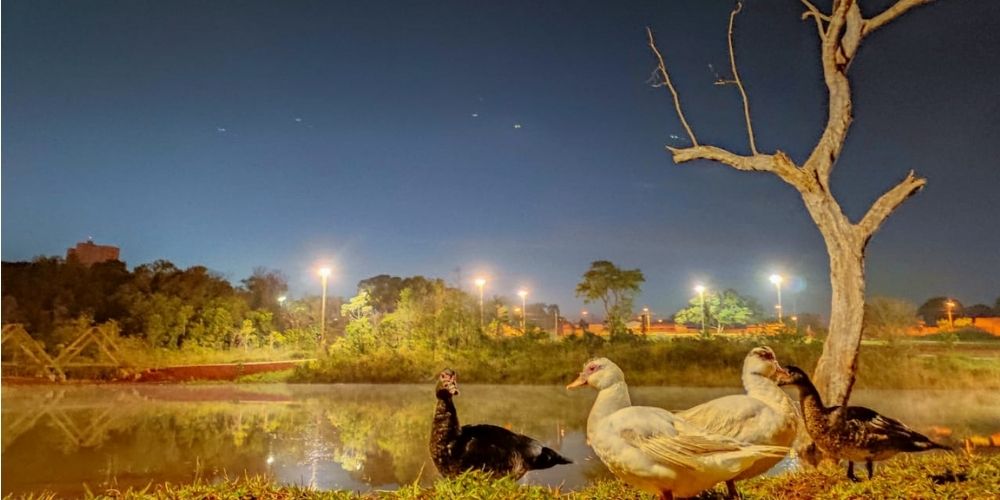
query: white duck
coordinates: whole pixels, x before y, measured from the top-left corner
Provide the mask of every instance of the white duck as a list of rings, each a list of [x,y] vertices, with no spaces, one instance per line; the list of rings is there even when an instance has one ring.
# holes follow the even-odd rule
[[[746,394],[721,397],[678,413],[680,417],[710,432],[723,435],[750,444],[790,447],[797,435],[801,418],[793,401],[777,384],[774,379],[780,373],[788,374],[786,370],[779,365],[772,349],[765,346],[752,349],[744,359],[742,379]],[[734,481],[752,478],[767,471],[784,457],[771,457],[757,461],[753,466],[726,482],[730,497],[739,497]]]
[[[640,489],[656,494],[665,499],[692,496],[721,482],[732,479],[761,460],[784,456],[789,449],[775,446],[749,445],[733,439],[709,432],[661,408],[632,406],[623,373],[617,365],[605,358],[598,358],[587,362],[578,378],[566,388],[573,388],[588,385],[600,391],[588,417],[587,434],[590,445],[601,460],[620,479]]]

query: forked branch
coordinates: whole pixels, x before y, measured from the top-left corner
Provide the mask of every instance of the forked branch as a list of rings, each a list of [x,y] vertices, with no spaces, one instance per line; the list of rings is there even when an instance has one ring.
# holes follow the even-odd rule
[[[906,177],[898,184],[885,193],[875,202],[857,225],[863,237],[868,238],[878,229],[891,213],[907,199],[923,188],[926,183],[926,179],[915,176],[914,171],[911,170]]]
[[[697,140],[682,111],[679,95],[670,78],[662,55],[656,46],[653,34],[650,28],[646,27],[649,45],[657,58],[658,62],[658,70],[663,80],[663,84],[668,87],[673,97],[675,108],[680,120],[688,135],[693,146],[699,146]]]

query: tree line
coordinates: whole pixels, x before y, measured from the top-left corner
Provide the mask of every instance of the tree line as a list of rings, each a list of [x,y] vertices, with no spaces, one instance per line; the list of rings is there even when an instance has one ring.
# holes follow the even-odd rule
[[[141,265],[130,271],[118,260],[86,266],[73,259],[66,260],[55,257],[39,257],[29,262],[2,262],[2,322],[23,324],[29,333],[52,351],[72,341],[82,326],[114,322],[122,335],[143,339],[150,347],[179,348],[193,345],[217,349],[268,345],[272,347],[293,344],[303,347],[313,346],[318,338],[318,297],[310,297],[284,302],[278,300],[287,290],[287,281],[280,272],[261,268],[235,286],[222,276],[200,265],[182,269],[165,259]],[[329,314],[328,323],[335,330],[338,326],[338,314]]]

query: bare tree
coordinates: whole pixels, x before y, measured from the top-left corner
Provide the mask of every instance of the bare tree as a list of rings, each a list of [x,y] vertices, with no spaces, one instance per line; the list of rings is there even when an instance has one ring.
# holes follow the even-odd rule
[[[856,0],[832,0],[832,12],[826,14],[808,0],[800,0],[806,9],[801,18],[813,19],[820,39],[822,71],[828,94],[828,119],[822,134],[806,161],[799,165],[780,149],[770,153],[758,151],[753,131],[748,98],[737,70],[733,40],[733,24],[742,7],[739,2],[730,15],[728,33],[730,65],[733,78],[716,83],[735,85],[741,94],[751,154],[744,155],[711,145],[699,143],[682,110],[680,97],[670,78],[662,53],[658,50],[651,30],[647,29],[649,45],[657,59],[658,85],[670,90],[678,116],[691,142],[689,147],[668,148],[676,164],[696,160],[712,160],[742,171],[769,172],[795,188],[825,241],[829,257],[832,294],[830,329],[814,378],[826,401],[845,405],[854,382],[864,314],[864,254],[868,241],[891,213],[926,184],[926,180],[915,176],[912,170],[902,181],[879,197],[858,223],[850,221],[833,195],[829,185],[830,175],[843,147],[852,119],[852,100],[848,72],[862,39],[913,8],[932,0],[898,0],[884,11],[870,18],[863,17]]]

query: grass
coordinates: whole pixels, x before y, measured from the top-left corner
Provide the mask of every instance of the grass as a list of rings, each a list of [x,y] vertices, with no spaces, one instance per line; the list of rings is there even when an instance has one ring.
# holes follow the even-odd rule
[[[296,359],[305,359],[316,356],[316,352],[296,349],[271,348],[237,349],[221,350],[196,346],[187,346],[181,349],[151,348],[137,339],[121,339],[119,343],[119,350],[129,366],[139,369],[189,365],[210,364],[223,364]]]
[[[996,498],[1000,488],[1000,454],[966,456],[959,454],[936,453],[932,454],[901,456],[878,465],[874,480],[855,483],[846,480],[844,468],[828,464],[815,469],[773,477],[760,477],[741,483],[739,487],[745,499],[854,499],[871,498],[894,499],[976,499]],[[508,478],[493,480],[476,473],[468,473],[453,479],[439,480],[429,487],[414,485],[405,486],[396,491],[379,491],[362,494],[345,491],[316,491],[296,486],[282,486],[263,476],[254,476],[214,483],[199,482],[181,485],[167,483],[153,484],[141,489],[113,490],[89,494],[87,498],[150,499],[187,499],[192,498],[239,499],[252,498],[281,500],[292,499],[375,499],[421,500],[434,499],[530,500],[555,499],[583,500],[588,499],[646,499],[651,497],[617,481],[604,481],[595,483],[582,490],[567,492],[554,488],[521,485]],[[724,489],[721,485],[697,497],[702,500],[723,498]],[[42,494],[33,498],[56,498],[50,494]]]
[[[355,383],[422,383],[446,366],[458,371],[462,382],[504,384],[563,384],[572,379],[586,360],[597,355],[609,357],[623,368],[631,385],[722,387],[738,385],[743,358],[753,346],[768,345],[774,348],[781,363],[812,369],[822,350],[822,342],[806,342],[800,337],[774,337],[719,338],[708,340],[685,338],[663,340],[631,339],[610,342],[594,338],[553,341],[522,339],[492,340],[477,346],[434,351],[415,349],[380,350],[362,355],[334,349],[327,358],[299,366],[287,380],[293,382]],[[1000,388],[1000,356],[981,355],[977,352],[956,352],[934,343],[897,342],[886,344],[868,344],[861,349],[858,387],[873,389]]]

